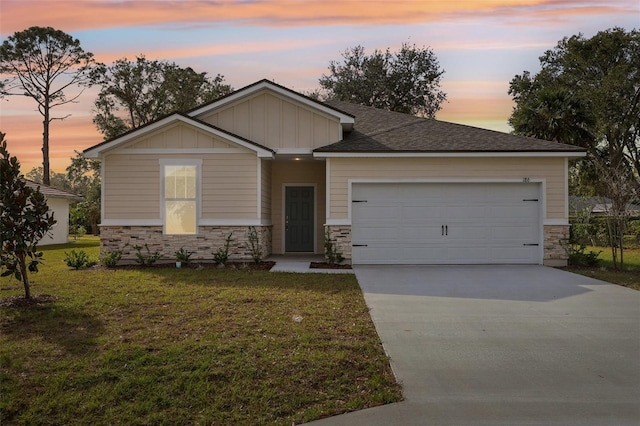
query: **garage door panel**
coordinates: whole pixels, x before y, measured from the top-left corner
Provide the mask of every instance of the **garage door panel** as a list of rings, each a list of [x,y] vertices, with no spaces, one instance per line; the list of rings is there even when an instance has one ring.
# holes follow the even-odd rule
[[[353,184],[353,200],[363,201],[352,205],[352,239],[354,244],[366,246],[353,248],[353,263],[435,264],[492,263],[540,263],[540,246],[524,244],[538,244],[541,236],[540,227],[540,203],[536,201],[539,197],[540,186],[536,184],[426,184],[399,183],[395,184]]]

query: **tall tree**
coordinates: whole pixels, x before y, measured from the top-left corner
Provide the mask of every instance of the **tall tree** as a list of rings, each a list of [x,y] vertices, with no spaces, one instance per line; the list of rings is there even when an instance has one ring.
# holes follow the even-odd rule
[[[598,195],[611,197],[612,203],[610,215],[613,221],[611,225],[612,250],[615,264],[617,246],[623,263],[622,235],[625,225],[626,204],[632,199],[640,197],[640,32],[636,30],[626,31],[620,28],[598,32],[593,38],[585,38],[582,34],[563,38],[557,46],[540,57],[541,69],[535,76],[526,71],[521,75],[516,75],[510,84],[509,92],[516,104],[509,120],[515,133],[538,137],[586,147],[591,165],[579,164],[580,170],[588,173],[597,180],[592,183]]]
[[[10,76],[0,83],[0,95],[16,95],[32,97],[37,103],[39,112],[43,118],[43,183],[50,184],[49,172],[49,146],[50,124],[53,120],[61,120],[70,116],[56,117],[51,116],[51,109],[58,106],[75,102],[84,89],[68,97],[64,91],[73,86],[86,87],[92,84],[95,70],[100,66],[95,61],[92,53],[84,51],[80,45],[80,41],[61,31],[48,27],[32,27],[22,31],[16,32],[0,45],[0,75]]]
[[[25,298],[31,298],[28,272],[38,272],[38,266],[42,258],[42,252],[37,252],[37,244],[49,231],[55,223],[54,216],[50,212],[44,196],[39,190],[27,186],[20,172],[20,164],[16,157],[11,157],[7,149],[7,143],[4,138],[4,134],[0,131],[0,264],[1,276],[13,275],[24,284]]]
[[[94,105],[94,123],[106,140],[115,137],[128,130],[148,123],[158,118],[175,111],[186,111],[206,102],[216,99],[231,92],[233,88],[224,82],[224,77],[219,74],[210,79],[205,72],[199,73],[189,67],[181,68],[176,64],[165,61],[149,60],[140,55],[134,62],[126,59],[117,60],[113,65],[104,69],[100,79],[102,88]]]
[[[75,193],[82,194],[83,199],[74,205],[71,210],[71,214],[74,219],[76,225],[90,226],[91,231],[94,235],[98,235],[98,223],[100,219],[101,209],[101,175],[100,170],[101,164],[99,160],[95,160],[87,159],[83,154],[76,151],[76,156],[71,159],[71,163],[67,168],[67,178]]]
[[[376,50],[370,55],[366,55],[364,47],[358,46],[342,51],[343,61],[330,61],[328,76],[324,74],[318,81],[323,91],[321,97],[325,99],[335,99],[393,111],[434,118],[437,111],[441,109],[441,103],[446,100],[446,94],[440,90],[440,81],[444,71],[440,67],[436,57],[431,49],[403,43],[400,51],[392,53],[388,48],[384,51]]]

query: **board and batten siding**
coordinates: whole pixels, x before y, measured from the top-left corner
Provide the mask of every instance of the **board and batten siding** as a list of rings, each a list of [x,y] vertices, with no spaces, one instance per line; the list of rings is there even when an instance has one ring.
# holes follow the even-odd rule
[[[104,160],[104,220],[150,219],[161,219],[160,206],[160,159],[202,159],[201,204],[201,218],[206,219],[257,219],[257,188],[258,170],[255,153],[245,153],[213,154],[187,154],[175,155],[153,154],[117,154],[107,155]]]
[[[341,130],[339,119],[313,109],[305,105],[271,92],[263,90],[245,98],[240,99],[224,107],[197,117],[201,120],[248,139],[274,149],[312,149],[340,141]]]
[[[412,180],[455,181],[465,180],[474,181],[497,179],[544,179],[546,183],[546,219],[567,219],[566,209],[565,158],[542,157],[520,158],[509,157],[475,158],[330,158],[330,220],[348,219],[348,183],[350,179]]]
[[[315,186],[315,210],[316,214],[315,253],[324,253],[324,229],[326,206],[326,195],[325,163],[317,161],[301,161],[299,162],[274,162],[272,170],[272,221],[273,225],[272,244],[274,254],[284,254],[284,211],[284,186],[289,185],[307,184]]]

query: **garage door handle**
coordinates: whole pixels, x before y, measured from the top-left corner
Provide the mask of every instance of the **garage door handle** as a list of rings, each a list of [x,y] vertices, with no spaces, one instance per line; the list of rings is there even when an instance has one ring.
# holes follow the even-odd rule
[[[368,245],[366,244],[352,244],[352,247],[368,247]]]
[[[441,228],[441,235],[446,236],[444,235],[448,235],[448,225],[442,225]]]

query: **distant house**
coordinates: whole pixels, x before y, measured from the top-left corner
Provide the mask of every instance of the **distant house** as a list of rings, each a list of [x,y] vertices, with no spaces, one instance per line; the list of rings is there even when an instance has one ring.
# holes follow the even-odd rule
[[[612,204],[610,199],[605,197],[591,197],[569,196],[569,211],[570,217],[575,217],[578,213],[587,211],[594,216],[606,216],[612,210]],[[629,203],[626,208],[626,213],[630,216],[640,216],[640,205]]]
[[[104,251],[122,250],[126,258],[132,257],[131,245],[143,243],[169,257],[181,247],[194,252],[194,259],[209,259],[232,233],[231,259],[249,258],[249,237],[257,232],[263,254],[323,253],[327,237],[353,264],[468,264],[473,263],[566,265],[566,254],[561,242],[569,230],[567,198],[568,159],[585,156],[584,148],[412,116],[339,101],[320,102],[264,79],[189,112],[172,114],[84,150],[85,157],[102,161],[102,202],[101,245]]]
[[[69,228],[69,207],[70,203],[81,198],[81,196],[46,185],[25,179],[27,186],[35,189],[39,187],[41,192],[46,198],[49,209],[53,212],[56,222],[49,234],[42,239],[39,244],[39,246],[57,244],[63,244],[68,242]]]

